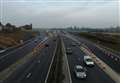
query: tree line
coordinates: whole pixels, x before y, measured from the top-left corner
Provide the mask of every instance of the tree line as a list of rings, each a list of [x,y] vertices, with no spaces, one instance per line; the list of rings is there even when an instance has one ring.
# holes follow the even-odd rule
[[[32,30],[32,24],[27,25],[29,24],[27,24],[22,26],[16,27],[17,26],[10,24],[12,23],[6,23],[4,26],[0,21],[0,31],[7,32],[11,32],[21,30]]]

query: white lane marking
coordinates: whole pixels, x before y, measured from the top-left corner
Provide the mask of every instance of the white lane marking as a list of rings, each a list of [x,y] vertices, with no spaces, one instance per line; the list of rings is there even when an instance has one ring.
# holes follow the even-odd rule
[[[101,45],[101,47],[98,44],[93,43],[93,42],[89,41],[91,43],[95,46],[100,50],[104,52],[105,51],[107,54],[112,54],[114,56],[110,58],[116,57],[117,58],[120,59],[120,57],[110,51],[106,50],[105,48],[109,49],[108,48]],[[76,42],[81,42],[74,38],[75,36],[70,34],[68,32],[67,35],[64,36],[68,37],[74,40],[74,41],[76,41]],[[86,46],[86,48],[89,48]],[[73,36],[71,37],[71,36]],[[73,38],[72,37],[73,37]],[[102,47],[103,47],[103,48]],[[111,50],[112,50],[112,49]]]
[[[81,51],[82,49],[83,51],[84,52],[92,57],[93,57],[94,62],[107,74],[117,83],[120,83],[120,78],[119,80],[120,76],[117,72],[116,72],[108,65],[96,56],[95,54],[83,47],[81,47]],[[95,58],[94,59],[94,57],[95,57]]]
[[[47,83],[48,75],[49,77],[50,70],[52,66],[52,65],[55,55],[57,48],[57,42],[56,45],[53,55],[52,60],[49,67],[46,78],[44,83]]]
[[[0,50],[0,53],[2,53],[6,51],[7,50]]]
[[[38,63],[40,63],[40,60],[38,60]]]
[[[26,77],[27,78],[29,78],[32,74],[33,73],[28,73]]]
[[[28,44],[33,43],[35,42],[33,40],[32,42],[28,42],[30,43],[23,45],[25,46],[20,47],[15,50],[12,51],[5,55],[0,57],[0,59],[2,59],[12,53],[16,52],[16,51],[21,49],[28,45]],[[44,40],[41,41],[41,43],[42,43],[48,39],[48,37],[45,37]]]
[[[97,59],[95,60],[93,59],[101,69],[113,79],[116,83],[120,83],[120,78],[119,80],[120,75],[115,72],[112,68],[100,59],[89,50],[87,49],[89,48],[85,45],[82,46],[86,48],[87,47],[86,51],[87,50],[88,51],[84,53],[88,53],[88,55],[91,55]],[[72,37],[74,38],[68,36],[68,38],[69,38],[77,42],[79,42],[76,38]],[[89,54],[90,52],[92,54]],[[102,68],[105,67],[105,69]],[[98,64],[100,63],[101,65]],[[99,60],[100,62],[98,62]],[[67,37],[67,36],[66,35],[66,37]],[[83,49],[83,51],[84,51],[84,50]]]
[[[70,83],[72,83],[71,73],[70,72],[70,68],[68,63],[68,59],[66,53],[65,46],[63,42],[63,39],[62,41],[63,50],[64,52],[66,61],[67,61],[68,73],[69,73]]]
[[[82,61],[80,60],[82,59],[78,58],[79,61]]]
[[[27,44],[23,45],[23,46],[16,49],[3,56],[0,57],[0,59],[1,59],[7,56],[12,53],[16,52],[16,51],[21,49],[25,47],[27,45],[31,43],[34,43],[32,42],[34,41],[30,42]]]

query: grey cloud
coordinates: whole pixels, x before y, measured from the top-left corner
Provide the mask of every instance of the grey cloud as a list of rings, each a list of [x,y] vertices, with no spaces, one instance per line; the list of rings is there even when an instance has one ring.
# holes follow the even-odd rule
[[[22,0],[23,1],[27,1],[24,3],[25,2],[16,2],[16,1],[20,1],[21,0],[13,0],[11,1],[15,1],[15,2],[6,2],[9,1],[11,0],[7,0],[3,4],[3,23],[10,22],[14,24],[21,25],[29,23],[33,23],[34,27],[62,27],[74,25],[81,26],[99,27],[104,27],[118,25],[118,19],[119,15],[118,14],[119,10],[118,8],[118,4],[117,0],[115,1],[117,2],[110,2],[116,0],[102,0],[104,1],[100,3],[96,2],[100,0],[91,0],[93,1],[97,1],[93,3],[92,2],[88,2],[74,3],[69,2],[71,3],[68,6],[66,3],[60,2],[62,3],[55,2],[53,6],[52,3],[40,2],[42,3],[34,3],[35,1],[39,1],[41,0],[35,0],[34,1],[34,2],[26,3],[28,1],[33,1],[33,0]],[[45,1],[49,1],[51,0],[47,0]],[[63,0],[66,1],[68,0]],[[74,0],[70,0],[72,1]]]

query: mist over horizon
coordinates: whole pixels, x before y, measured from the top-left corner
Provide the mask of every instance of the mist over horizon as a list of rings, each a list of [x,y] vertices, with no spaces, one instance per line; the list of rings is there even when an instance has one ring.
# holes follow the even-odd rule
[[[21,26],[23,25],[32,23],[34,28],[63,28],[73,26],[82,27],[101,28],[105,28],[118,26],[120,25],[119,18],[120,20],[119,12],[120,14],[119,4],[120,4],[119,0],[90,0],[92,1],[84,0],[45,0],[46,1],[38,0],[11,0],[0,0],[1,6],[0,10],[1,10],[0,16],[1,16],[0,20],[1,20],[3,24],[10,23],[17,26]]]

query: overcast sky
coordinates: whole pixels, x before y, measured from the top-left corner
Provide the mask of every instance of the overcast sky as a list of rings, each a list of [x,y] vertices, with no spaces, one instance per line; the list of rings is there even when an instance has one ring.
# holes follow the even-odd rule
[[[0,14],[2,23],[6,23],[9,22],[13,24],[18,26],[21,25],[32,23],[34,27],[47,28],[59,28],[71,26],[75,26],[74,25],[82,27],[82,26],[86,27],[90,27],[97,28],[95,27],[101,28],[105,27],[114,26],[120,25],[119,21],[120,17],[119,15],[120,13],[120,1],[118,0],[0,0],[1,4],[0,5]]]

